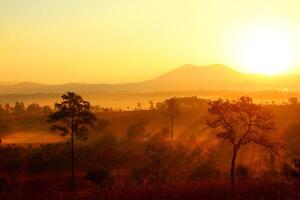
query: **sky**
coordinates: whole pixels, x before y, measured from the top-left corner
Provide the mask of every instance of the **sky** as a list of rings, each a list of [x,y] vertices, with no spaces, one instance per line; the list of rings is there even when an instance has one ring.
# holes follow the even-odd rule
[[[184,64],[206,65],[217,63],[221,63],[239,71],[252,73],[263,72],[300,73],[300,19],[300,0],[294,0],[157,0],[34,0],[0,0],[0,81],[11,81],[15,82],[28,81],[53,84],[70,82],[93,83],[119,83],[140,81],[154,78]],[[279,66],[271,70],[266,68],[267,65],[273,66],[277,64]],[[259,48],[260,43],[265,43],[265,48]]]

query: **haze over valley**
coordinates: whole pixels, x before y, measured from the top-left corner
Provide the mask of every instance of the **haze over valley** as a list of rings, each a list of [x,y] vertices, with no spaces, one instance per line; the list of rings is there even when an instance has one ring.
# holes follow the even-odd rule
[[[112,107],[115,109],[127,109],[127,107],[134,109],[137,103],[142,103],[143,108],[147,108],[150,101],[157,102],[170,97],[193,96],[197,96],[201,98],[215,98],[222,97],[230,99],[249,94],[258,102],[267,102],[271,103],[273,101],[281,103],[291,97],[300,97],[300,75],[295,74],[285,75],[273,75],[271,76],[259,74],[248,74],[239,72],[221,64],[214,64],[205,66],[184,65],[153,79],[141,82],[120,84],[105,84],[101,83],[97,84],[69,83],[58,85],[27,82],[15,83],[11,82],[7,83],[4,82],[0,84],[0,104],[11,103],[18,101],[28,104],[38,102],[43,105],[52,104],[60,98],[60,94],[69,91],[74,91],[82,94],[94,104],[106,107]]]

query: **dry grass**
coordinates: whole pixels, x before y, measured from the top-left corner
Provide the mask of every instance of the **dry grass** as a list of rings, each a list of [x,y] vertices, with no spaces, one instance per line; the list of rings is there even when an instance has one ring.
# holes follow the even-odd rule
[[[129,182],[124,184],[117,183],[109,187],[97,187],[82,179],[82,177],[77,178],[77,184],[76,191],[72,192],[68,186],[68,181],[67,177],[59,177],[54,178],[52,177],[40,179],[28,180],[12,184],[7,191],[0,193],[0,200],[48,200],[71,199],[86,200],[84,199],[99,200],[183,200],[216,199],[225,200],[233,199],[232,193],[225,181],[205,181],[195,182],[169,183],[162,185],[148,184],[140,185],[130,184]],[[235,199],[268,199],[272,200],[281,199],[300,199],[299,182],[289,182],[270,180],[253,180],[249,181],[241,182],[237,185]]]

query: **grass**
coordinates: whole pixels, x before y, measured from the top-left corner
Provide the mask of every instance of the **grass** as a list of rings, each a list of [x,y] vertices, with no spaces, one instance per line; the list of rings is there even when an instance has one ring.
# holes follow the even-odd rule
[[[168,183],[160,185],[154,184],[146,184],[138,185],[129,181],[125,182],[116,182],[113,186],[97,187],[90,183],[84,180],[82,176],[77,178],[76,190],[73,193],[68,186],[68,177],[64,176],[56,177],[50,177],[44,178],[26,179],[12,183],[10,185],[4,192],[0,193],[0,200],[49,200],[70,199],[83,200],[87,199],[92,200],[182,200],[217,199],[228,200],[233,199],[232,193],[226,181],[215,180],[207,181],[195,181]],[[256,199],[270,200],[283,199],[300,199],[300,183],[295,181],[291,182],[287,182],[282,180],[273,180],[265,179],[263,180],[252,180],[240,182],[237,185],[234,199],[241,199],[245,200]]]

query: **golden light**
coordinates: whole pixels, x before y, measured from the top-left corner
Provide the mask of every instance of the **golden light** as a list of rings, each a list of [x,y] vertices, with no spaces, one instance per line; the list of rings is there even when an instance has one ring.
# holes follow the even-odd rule
[[[281,73],[287,73],[294,61],[295,53],[293,49],[290,36],[285,29],[272,27],[268,26],[256,26],[245,35],[240,44],[240,63],[247,68],[247,71],[253,73],[260,73],[268,75],[280,74]]]

